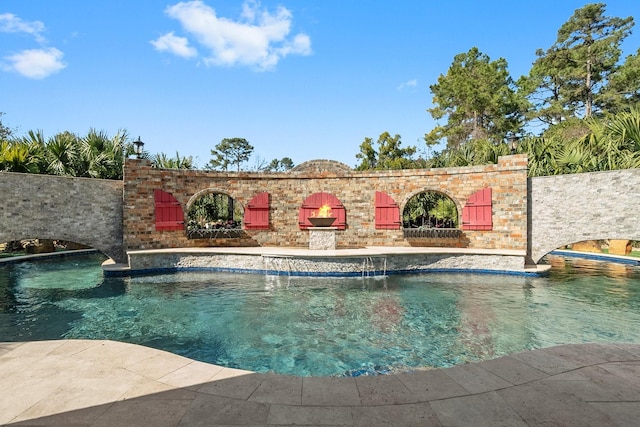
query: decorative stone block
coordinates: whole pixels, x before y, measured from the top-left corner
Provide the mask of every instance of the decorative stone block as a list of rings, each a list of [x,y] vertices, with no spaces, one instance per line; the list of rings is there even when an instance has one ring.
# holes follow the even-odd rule
[[[310,227],[309,230],[309,250],[336,250],[336,228],[332,227]]]

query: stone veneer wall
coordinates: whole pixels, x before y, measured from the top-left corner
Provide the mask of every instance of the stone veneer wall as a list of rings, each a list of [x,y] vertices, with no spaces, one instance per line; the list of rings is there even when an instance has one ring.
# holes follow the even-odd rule
[[[122,215],[123,181],[30,174],[0,172],[0,192],[2,199],[0,206],[0,242],[33,238],[66,240],[84,244],[98,249],[118,262],[123,262],[125,258],[122,239]]]
[[[428,272],[447,272],[466,271],[519,274],[526,274],[522,256],[501,254],[442,253],[400,254],[376,255],[371,256],[355,255],[342,256],[300,255],[292,256],[257,254],[207,253],[191,253],[187,251],[183,252],[135,251],[130,254],[131,270],[137,273],[148,271],[172,271],[189,270],[220,271],[240,273],[253,273],[277,275],[306,276],[366,276]]]
[[[345,206],[347,217],[347,230],[337,232],[337,247],[376,246],[409,246],[410,242],[403,237],[402,230],[376,230],[374,220],[374,199],[376,190],[386,192],[398,203],[402,212],[407,201],[415,194],[426,191],[439,191],[454,199],[461,218],[462,208],[471,194],[486,187],[491,187],[493,192],[493,231],[464,231],[462,240],[455,245],[474,248],[509,249],[526,251],[527,246],[527,160],[525,154],[499,158],[499,164],[457,168],[380,171],[351,171],[341,167],[322,170],[309,164],[299,170],[282,173],[227,172],[155,169],[145,160],[128,160],[125,164],[123,226],[125,248],[129,250],[236,245],[309,247],[309,232],[298,228],[298,212],[303,201],[312,194],[323,191],[335,195]],[[265,191],[270,192],[270,230],[246,230],[244,239],[188,240],[185,231],[155,231],[153,189],[161,189],[170,193],[181,203],[185,215],[196,193],[208,190],[229,194],[242,208],[258,193]]]
[[[529,186],[530,190],[530,210],[529,247],[528,251],[533,261],[538,262],[542,256],[553,250],[568,244],[586,240],[619,239],[640,240],[640,226],[638,204],[640,200],[640,168],[614,171],[574,174],[531,178]]]

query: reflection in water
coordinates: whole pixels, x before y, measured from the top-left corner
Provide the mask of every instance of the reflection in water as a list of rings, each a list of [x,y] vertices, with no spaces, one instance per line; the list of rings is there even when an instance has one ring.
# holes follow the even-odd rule
[[[208,362],[256,371],[303,375],[356,374],[421,367],[441,367],[564,343],[597,342],[640,342],[640,267],[589,260],[546,257],[553,267],[549,277],[533,277],[463,274],[432,274],[378,278],[316,278],[192,272],[123,278],[101,278],[99,256],[73,259],[9,265],[0,268],[0,341],[71,338],[112,339],[152,346]]]

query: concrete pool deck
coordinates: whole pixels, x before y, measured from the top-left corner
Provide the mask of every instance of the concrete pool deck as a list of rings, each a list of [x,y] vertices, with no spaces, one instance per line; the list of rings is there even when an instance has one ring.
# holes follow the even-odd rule
[[[257,426],[299,425],[386,426],[497,426],[555,425],[560,426],[636,426],[640,417],[640,344],[593,344],[567,345],[524,352],[487,361],[466,364],[444,369],[422,370],[393,375],[349,378],[285,376],[247,372],[195,361],[159,350],[112,341],[61,340],[17,343],[0,343],[0,424],[28,426],[214,426],[226,425]]]

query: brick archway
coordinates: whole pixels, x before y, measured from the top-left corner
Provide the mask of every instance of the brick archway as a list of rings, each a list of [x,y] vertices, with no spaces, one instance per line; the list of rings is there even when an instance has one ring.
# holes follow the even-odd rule
[[[406,195],[400,207],[401,220],[404,215],[408,202],[414,197],[424,193],[433,193],[440,194],[446,197],[453,202],[456,208],[458,219],[457,217],[459,228],[462,223],[462,207],[458,199],[450,194],[446,191],[439,189],[425,188],[427,189],[415,191],[410,194]]]
[[[191,196],[188,200],[184,208],[185,215],[187,214],[193,205],[195,201],[207,194],[222,194],[226,195],[234,200],[234,205],[238,203],[238,207],[244,209],[244,206],[234,195],[227,191],[219,188],[208,188],[198,191]]]

